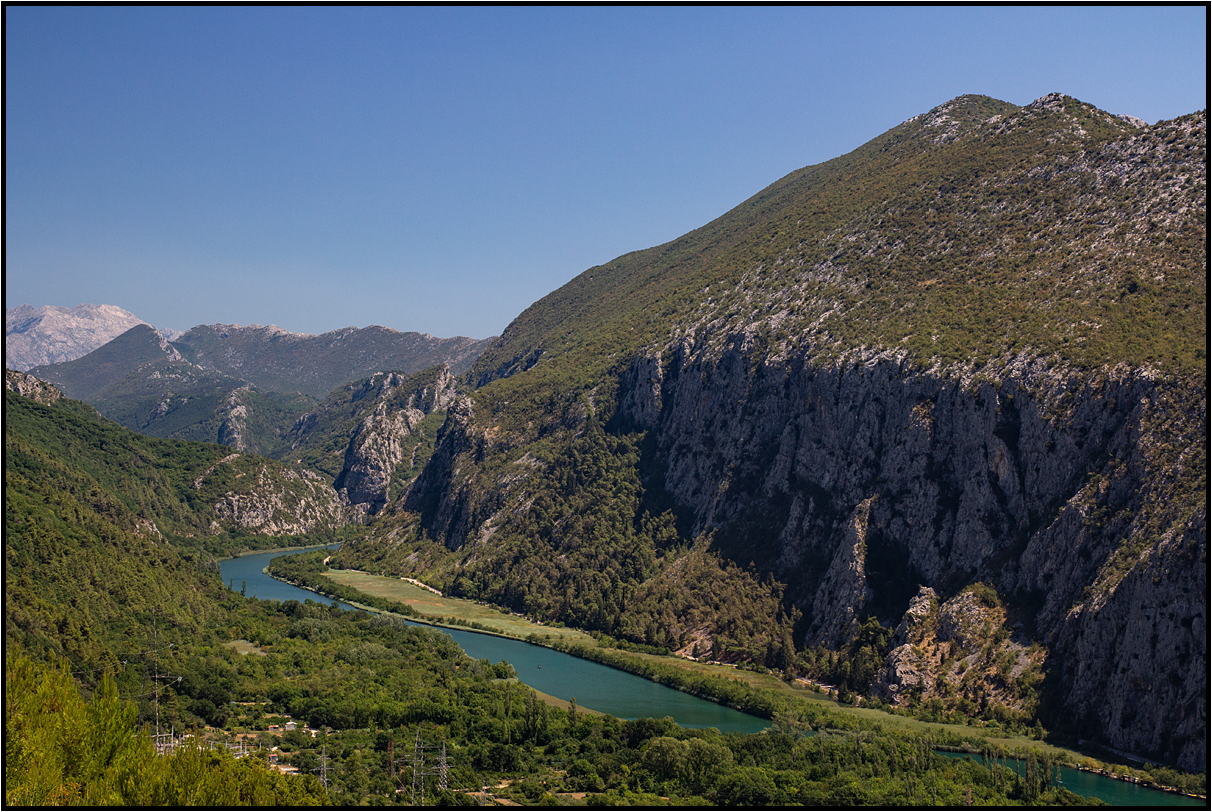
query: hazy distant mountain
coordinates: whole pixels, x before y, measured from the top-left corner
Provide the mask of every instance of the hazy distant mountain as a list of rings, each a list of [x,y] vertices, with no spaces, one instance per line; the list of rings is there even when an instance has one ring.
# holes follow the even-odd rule
[[[32,367],[28,371],[36,377],[54,384],[70,397],[82,400],[88,400],[107,387],[149,362],[162,360],[181,361],[181,356],[162,335],[147,323],[137,322],[109,342],[74,360]]]
[[[36,366],[77,359],[105,344],[136,325],[148,323],[118,306],[82,304],[70,309],[53,306],[35,307],[27,303],[13,308],[6,308],[5,352],[6,367],[24,371]],[[180,335],[179,331],[165,329],[158,332],[170,340]]]
[[[397,331],[375,325],[364,328],[349,327],[318,335],[292,333],[276,326],[215,324],[194,327],[173,342],[184,358],[200,366],[240,378],[268,390],[284,392],[295,391],[321,398],[337,387],[382,371],[400,371],[411,374],[433,366],[448,364],[456,375],[467,370],[494,338],[479,340],[465,337],[439,338],[423,333]]]
[[[171,343],[147,324],[139,323],[111,341],[76,360],[35,367],[28,372],[59,387],[70,397],[90,402],[105,416],[149,436],[223,443],[241,451],[271,455],[299,418],[333,390],[385,371],[412,375],[426,369],[445,366],[455,373],[467,370],[492,339],[440,338],[414,332],[404,333],[377,326],[338,330],[318,336],[291,333],[274,326],[211,325],[195,327]]]

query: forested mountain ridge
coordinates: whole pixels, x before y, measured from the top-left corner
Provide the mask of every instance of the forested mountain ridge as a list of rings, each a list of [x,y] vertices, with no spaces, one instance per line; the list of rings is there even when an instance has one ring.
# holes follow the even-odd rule
[[[20,372],[6,370],[6,487],[25,479],[43,481],[47,476],[77,483],[65,488],[64,494],[97,494],[107,506],[121,493],[113,509],[100,509],[109,522],[121,517],[123,530],[158,540],[166,537],[205,538],[209,536],[274,535],[330,532],[348,525],[357,515],[320,476],[261,457],[237,453],[224,446],[144,437],[99,416],[93,407],[76,400],[53,397],[54,389]]]
[[[983,97],[959,97],[884,134],[846,156],[792,173],[722,217],[678,240],[590,269],[522,314],[478,360],[471,377],[481,388],[450,406],[433,455],[415,482],[381,512],[374,535],[339,552],[344,566],[419,573],[444,589],[636,640],[716,657],[755,659],[835,680],[854,690],[947,713],[1040,720],[1056,730],[1198,769],[1205,763],[1207,726],[1206,630],[1206,113],[1147,126],[1055,93],[1022,108]]]
[[[184,357],[197,365],[245,380],[266,390],[284,392],[296,391],[317,398],[323,397],[336,388],[380,371],[401,371],[409,375],[430,367],[447,364],[457,373],[465,372],[492,339],[473,339],[465,337],[439,338],[423,333],[398,331],[376,325],[364,328],[349,327],[317,335],[291,333],[275,326],[214,324],[194,327],[173,342]]]

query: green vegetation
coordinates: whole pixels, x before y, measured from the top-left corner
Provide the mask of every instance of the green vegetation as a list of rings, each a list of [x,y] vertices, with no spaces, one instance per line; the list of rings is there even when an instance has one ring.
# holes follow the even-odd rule
[[[122,474],[132,449],[160,449],[163,442],[123,435],[123,430],[64,422],[10,398],[6,462],[6,646],[12,655],[6,661],[6,801],[15,804],[71,803],[131,805],[365,803],[396,802],[404,778],[392,757],[404,758],[419,729],[427,744],[445,743],[450,766],[447,791],[427,778],[426,796],[442,804],[473,803],[483,781],[502,799],[543,804],[574,793],[592,793],[595,801],[651,804],[661,800],[752,805],[849,801],[873,804],[935,803],[954,805],[969,797],[989,803],[1079,803],[1080,799],[1052,786],[1046,763],[1021,777],[989,765],[946,759],[931,753],[940,740],[857,725],[852,718],[807,710],[778,717],[785,731],[748,736],[682,729],[666,719],[628,721],[551,706],[516,680],[509,665],[469,660],[447,635],[387,616],[342,611],[333,604],[247,600],[224,588],[212,568],[182,565],[198,552],[187,535],[151,539],[126,530],[146,477]],[[172,756],[156,756],[141,724],[199,733],[198,745],[182,744]],[[187,476],[219,450],[184,443]],[[116,460],[104,480],[89,477],[76,462],[92,465],[106,452]],[[38,598],[49,619],[22,623],[16,609]],[[46,561],[31,561],[30,538],[53,535]],[[96,580],[96,589],[68,589],[65,576],[73,571]],[[300,777],[279,776],[265,767],[272,760],[300,771]],[[299,570],[315,571],[320,554],[303,554]],[[61,426],[56,444],[37,429]],[[59,411],[87,423],[70,401]],[[812,738],[802,735],[814,722],[825,729]],[[161,459],[162,471],[176,471],[179,463]],[[109,611],[134,620],[117,624]]]
[[[416,616],[428,622],[474,628],[520,639],[536,634],[552,639],[588,643],[598,637],[570,627],[539,624],[514,613],[509,613],[486,604],[440,595],[402,579],[373,575],[358,571],[330,569],[322,573],[325,579],[350,588],[363,596],[372,596],[404,604],[417,612]],[[371,605],[361,596],[355,601],[364,605]]]
[[[226,750],[208,749],[194,736],[168,756],[157,756],[148,730],[135,728],[136,707],[120,699],[114,679],[107,673],[89,700],[82,698],[67,669],[48,667],[11,651],[5,659],[5,804],[15,806],[317,806],[328,802],[327,794],[314,776],[288,777],[267,768],[261,758],[236,759]]]
[[[522,510],[510,512],[494,529],[490,544],[476,545],[425,566],[425,580],[451,596],[492,603],[548,624],[561,624],[667,650],[689,645],[716,659],[756,659],[771,665],[786,661],[794,650],[790,632],[797,616],[783,611],[781,590],[711,553],[703,543],[694,549],[678,534],[674,514],[646,497],[639,476],[642,434],[609,434],[597,420],[588,418],[581,436],[561,455],[542,466],[519,460],[499,466],[529,473],[528,490],[537,495]],[[332,556],[333,565],[396,575],[420,570],[412,554],[427,542],[413,532],[411,541],[390,546],[356,540]],[[714,635],[696,644],[695,630],[710,623]],[[497,468],[484,471],[484,478],[497,476]]]

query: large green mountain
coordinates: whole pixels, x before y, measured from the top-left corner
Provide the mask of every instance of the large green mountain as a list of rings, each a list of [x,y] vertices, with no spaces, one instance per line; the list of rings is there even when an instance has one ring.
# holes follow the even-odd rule
[[[19,372],[7,370],[5,400],[5,567],[6,637],[30,651],[45,651],[96,667],[114,662],[113,642],[131,634],[142,637],[153,610],[161,612],[161,622],[191,629],[213,614],[219,595],[214,581],[215,557],[245,546],[265,546],[273,536],[330,533],[350,524],[351,513],[328,484],[317,476],[301,473],[268,459],[236,453],[224,446],[144,437],[103,418],[83,402],[62,398],[55,389]]]
[[[371,537],[341,550],[344,566],[422,575],[445,590],[691,654],[784,665],[882,700],[936,712],[1043,723],[1061,732],[1198,769],[1206,759],[1207,136],[1205,112],[1149,126],[1055,93],[1022,108],[984,97],[963,96],[904,123],[845,156],[791,173],[723,216],[677,240],[593,267],[525,311],[475,363],[476,392],[451,404],[431,458],[416,480],[380,512]]]

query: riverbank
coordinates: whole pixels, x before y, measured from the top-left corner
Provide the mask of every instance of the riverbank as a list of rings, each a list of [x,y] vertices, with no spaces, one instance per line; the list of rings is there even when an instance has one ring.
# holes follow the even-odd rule
[[[535,644],[606,665],[707,700],[767,718],[796,707],[816,706],[821,711],[850,717],[862,727],[888,727],[930,737],[943,746],[978,756],[986,745],[1007,753],[1031,750],[1082,771],[1184,797],[1199,797],[1132,776],[1131,769],[1098,761],[1087,754],[1021,736],[1008,735],[999,729],[925,722],[876,709],[843,705],[802,682],[785,682],[776,673],[721,663],[699,662],[670,655],[646,654],[604,647],[590,635],[579,630],[547,626],[487,605],[436,594],[434,590],[402,580],[350,570],[328,570],[323,574],[333,582],[370,596],[404,604],[417,613],[406,619],[439,628],[482,634]],[[738,687],[733,701],[724,701],[719,680]],[[705,690],[701,679],[686,679],[666,670],[675,669],[689,677],[710,678],[714,685]],[[362,605],[363,610],[379,612],[383,609]],[[724,684],[723,693],[733,690]],[[301,585],[315,592],[314,586]]]
[[[214,559],[218,562],[228,561],[238,559],[246,556],[276,553],[302,553],[335,546],[339,546],[340,542],[331,542],[324,544],[316,545],[277,547],[261,549],[243,548],[238,551],[233,551],[230,556]]]

